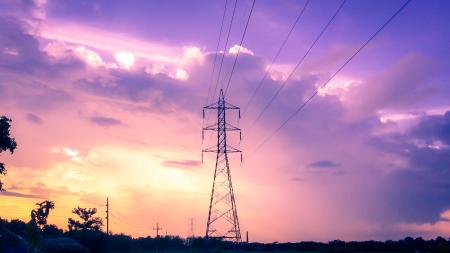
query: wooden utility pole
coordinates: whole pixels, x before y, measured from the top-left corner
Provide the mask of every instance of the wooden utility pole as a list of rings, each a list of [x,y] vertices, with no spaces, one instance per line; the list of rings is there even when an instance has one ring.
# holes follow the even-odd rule
[[[156,228],[153,228],[153,230],[156,230],[156,238],[159,238],[159,231],[163,230],[161,229],[163,228],[159,226],[159,224],[158,222]]]
[[[189,227],[189,233],[188,237],[192,237],[193,238],[195,237],[194,230],[194,221],[193,217],[191,217]]]
[[[109,199],[107,196],[106,205],[106,223],[107,229],[106,227],[107,236],[109,236]]]
[[[155,252],[158,253],[158,247],[159,235],[159,231],[162,230],[162,227],[159,226],[159,223],[155,224],[157,225],[155,229],[154,227],[153,230],[156,230],[156,235]]]

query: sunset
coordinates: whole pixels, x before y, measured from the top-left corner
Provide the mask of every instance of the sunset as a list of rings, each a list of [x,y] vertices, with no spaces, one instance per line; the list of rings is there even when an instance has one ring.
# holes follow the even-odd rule
[[[268,243],[277,242],[382,241],[421,237],[426,241],[442,236],[450,249],[450,2],[443,0],[365,0],[279,0],[105,1],[6,0],[0,2],[0,115],[9,120],[9,137],[18,145],[14,148],[1,146],[0,160],[8,173],[1,175],[0,216],[5,222],[17,219],[30,224],[36,204],[47,200],[53,203],[47,222],[65,231],[72,230],[67,219],[76,219],[75,208],[95,208],[103,223],[99,229],[108,235],[125,234],[133,238],[162,236],[182,238],[200,237],[225,239],[231,233],[231,241]],[[222,217],[214,212],[226,216],[233,228],[218,236],[211,227]]]

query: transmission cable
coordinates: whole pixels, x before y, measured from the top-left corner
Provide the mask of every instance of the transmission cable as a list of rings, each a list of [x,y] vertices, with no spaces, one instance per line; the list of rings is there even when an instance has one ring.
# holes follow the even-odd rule
[[[248,27],[249,22],[251,18],[253,10],[255,4],[255,0],[253,0],[249,15],[245,26],[241,40],[238,48],[231,71],[227,84],[224,94],[226,96],[230,83],[236,64],[238,57],[239,54],[242,47],[243,41],[245,37],[246,32]]]
[[[383,29],[403,10],[412,0],[407,0],[384,24],[366,41],[347,59],[344,63],[329,79],[316,89],[314,93],[305,101],[274,131],[257,146],[257,148],[246,158],[248,159],[255,153],[264,145],[275,135],[293,118],[319,93],[320,89],[323,89],[350,61],[354,59],[356,55],[364,49]]]
[[[309,48],[298,62],[294,68],[292,70],[288,76],[278,88],[277,90],[272,96],[269,101],[265,106],[262,111],[258,114],[257,118],[253,121],[248,131],[250,131],[256,123],[258,121],[271,105],[280,93],[281,91],[286,85],[289,80],[294,74],[304,61],[305,59],[322,36],[333,21],[339,12],[340,12],[346,1],[347,0],[343,0],[342,2],[331,18],[329,19],[327,23],[322,29],[310,46]]]
[[[215,85],[214,91],[212,94],[212,98],[214,99],[218,84],[220,80],[220,75],[221,75],[224,58],[225,54],[228,44],[230,34],[234,19],[237,4],[237,0],[235,0],[234,6],[230,23],[224,47],[221,60],[218,74],[217,81]]]
[[[216,47],[215,53],[213,66],[211,74],[210,81],[208,88],[208,93],[207,95],[205,105],[209,104],[211,89],[214,77],[215,69],[216,69],[217,53],[218,52],[221,40],[224,22],[226,14],[226,12],[228,4],[228,0],[225,0],[225,4],[223,13],[222,18],[219,35]],[[203,116],[202,123],[202,130],[204,127],[205,123],[205,119]]]
[[[271,62],[263,77],[259,83],[257,87],[252,94],[250,98],[246,104],[243,110],[243,114],[245,114],[249,106],[257,93],[262,86],[274,64],[278,58],[284,48],[294,29],[299,21],[303,15],[304,11],[308,4],[309,4],[310,0],[307,0],[307,1],[301,10],[295,21],[292,25],[288,33],[279,48]]]
[[[221,40],[224,22],[227,8],[228,0],[225,0],[225,4],[223,13],[222,18],[219,35],[216,47],[214,58],[213,66],[211,74],[210,81],[208,89],[208,92],[206,100],[206,104],[208,104],[209,99],[211,91],[212,84],[215,71],[216,64],[217,58],[217,52],[218,52]]]

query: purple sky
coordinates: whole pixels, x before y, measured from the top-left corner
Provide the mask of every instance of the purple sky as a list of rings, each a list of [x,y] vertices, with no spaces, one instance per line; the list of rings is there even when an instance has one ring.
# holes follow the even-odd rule
[[[196,219],[196,234],[203,235],[206,220],[214,157],[208,157],[203,167],[200,162],[200,150],[215,143],[208,137],[201,143],[202,111],[208,92],[224,1],[84,1],[6,0],[0,3],[0,112],[14,119],[12,132],[18,143],[18,151],[12,156],[2,154],[1,158],[9,165],[5,185],[9,192],[1,195],[0,216],[28,219],[30,209],[37,198],[49,198],[56,201],[56,209],[51,221],[64,228],[71,208],[80,205],[100,208],[107,194],[119,210],[117,215],[128,218],[112,225],[113,231],[129,233],[135,236],[146,235],[158,220],[170,233],[185,236],[190,216]],[[253,152],[291,113],[336,71],[355,50],[375,32],[405,1],[348,1],[273,103],[252,129],[251,124],[342,2],[315,0],[310,2],[280,56],[240,122],[230,117],[243,131],[243,142],[229,140],[251,157],[240,167],[238,159],[232,159],[232,171],[242,231],[250,231],[252,239],[266,241],[399,239],[408,235],[430,237],[450,235],[450,1],[414,0],[294,118],[257,152]],[[226,99],[232,104],[244,107],[269,66],[281,43],[306,1],[281,1],[257,0]],[[227,80],[252,2],[247,0],[239,0],[224,60],[221,85]],[[224,30],[228,28],[233,0],[229,0]],[[218,58],[224,54],[223,37]]]

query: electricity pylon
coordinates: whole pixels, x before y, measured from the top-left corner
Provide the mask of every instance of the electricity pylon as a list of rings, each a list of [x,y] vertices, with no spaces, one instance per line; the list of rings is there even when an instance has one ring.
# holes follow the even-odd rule
[[[202,129],[202,138],[204,138],[204,131],[213,131],[217,132],[217,145],[206,149],[202,150],[202,162],[204,152],[216,153],[216,160],[212,190],[210,201],[208,218],[206,230],[206,238],[217,238],[225,240],[230,240],[239,243],[241,239],[240,229],[239,224],[229,165],[228,153],[240,153],[242,163],[242,152],[239,150],[227,144],[227,131],[238,131],[241,140],[241,130],[226,122],[226,110],[238,110],[240,119],[240,108],[226,102],[224,97],[222,89],[218,101],[203,108],[203,117],[205,117],[205,110],[217,110],[217,123],[206,127]]]

